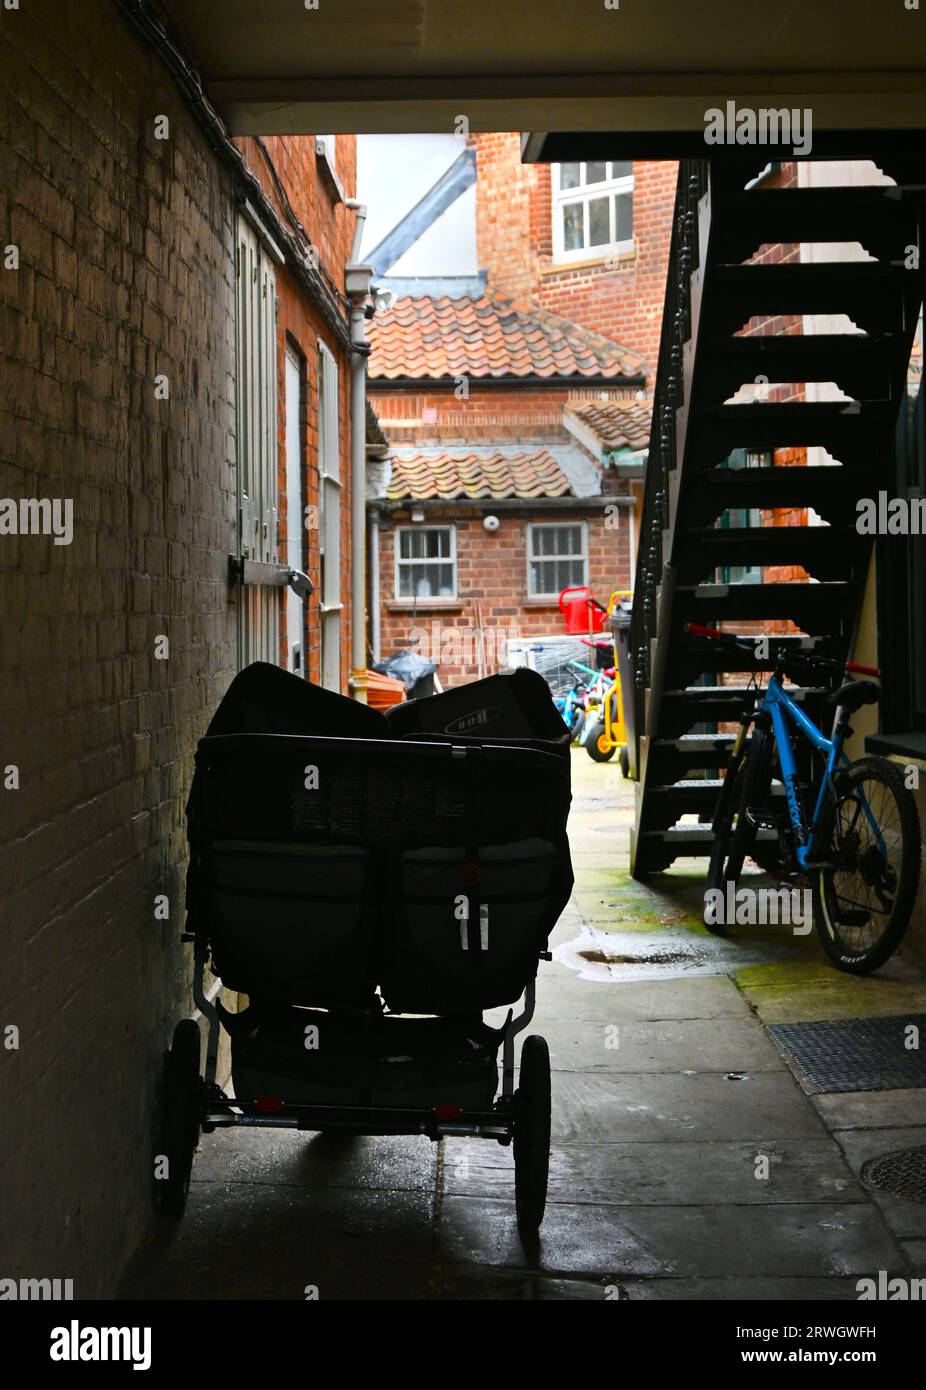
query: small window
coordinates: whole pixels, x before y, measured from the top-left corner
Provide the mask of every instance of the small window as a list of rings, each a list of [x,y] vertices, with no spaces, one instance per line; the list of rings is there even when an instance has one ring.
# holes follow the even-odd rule
[[[397,533],[396,568],[396,597],[403,599],[456,598],[456,559],[455,528],[448,526],[417,526],[399,527]]]
[[[554,256],[557,261],[579,260],[631,249],[633,242],[633,166],[631,161],[585,161],[553,165],[553,232]]]
[[[528,526],[528,598],[550,598],[558,596],[564,588],[587,583],[587,540],[586,527],[583,522],[569,523],[533,523]]]

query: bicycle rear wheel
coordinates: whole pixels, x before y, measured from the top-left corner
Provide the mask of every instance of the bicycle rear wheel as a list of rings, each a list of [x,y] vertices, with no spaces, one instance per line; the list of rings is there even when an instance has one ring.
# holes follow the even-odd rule
[[[771,785],[771,741],[769,733],[755,726],[739,761],[731,764],[727,769],[712,827],[714,839],[707,877],[707,887],[722,890],[729,881],[735,882],[741,873],[745,859],[754,849],[757,832],[746,816],[747,809],[766,806]],[[723,930],[706,921],[707,925],[721,935]]]
[[[821,857],[835,861],[837,866],[816,871],[813,882],[815,926],[825,953],[841,970],[864,975],[879,968],[896,951],[909,921],[916,896],[920,873],[921,833],[914,795],[906,788],[900,768],[881,758],[867,756],[852,763],[836,780],[837,800],[828,808],[820,830]]]

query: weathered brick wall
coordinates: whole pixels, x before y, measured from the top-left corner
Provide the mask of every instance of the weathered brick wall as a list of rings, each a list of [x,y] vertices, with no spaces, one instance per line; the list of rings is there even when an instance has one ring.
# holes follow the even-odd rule
[[[519,516],[499,510],[500,530],[489,534],[481,523],[487,511],[462,507],[439,518],[457,525],[458,601],[418,604],[414,617],[407,604],[395,602],[395,558],[393,525],[408,522],[408,512],[396,512],[381,530],[380,566],[381,649],[385,656],[407,643],[410,629],[424,627],[433,646],[436,620],[444,631],[440,679],[449,686],[479,675],[476,659],[455,660],[454,642],[468,640],[468,652],[475,655],[474,631],[481,628],[491,634],[492,651],[503,651],[495,634],[502,628],[511,636],[536,636],[564,632],[564,621],[556,603],[527,601],[527,526],[530,521],[569,520],[568,514],[531,512],[527,503]],[[515,444],[529,447],[543,441],[570,445],[584,452],[565,427],[563,409],[568,402],[602,398],[633,399],[635,388],[603,388],[590,382],[588,388],[548,385],[512,388],[471,386],[468,399],[458,399],[450,387],[408,393],[371,382],[371,402],[390,444],[420,447]],[[607,524],[605,509],[612,495],[629,495],[628,484],[609,471],[602,478],[603,495],[587,513],[590,587],[603,603],[614,589],[631,586],[629,510],[621,507],[616,528]]]
[[[429,446],[457,444],[513,444],[544,440],[564,442],[572,439],[563,422],[563,405],[594,399],[632,400],[637,387],[603,387],[591,381],[587,388],[540,384],[527,387],[484,387],[472,382],[467,399],[458,399],[452,386],[419,391],[396,391],[385,383],[369,382],[369,400],[390,443]]]
[[[286,226],[293,226],[274,182],[268,163],[269,158],[285,190],[290,207],[318,251],[321,271],[340,294],[344,294],[344,270],[352,246],[355,214],[330,187],[320,173],[314,136],[264,136],[260,142],[254,137],[236,137],[235,142]],[[356,136],[338,134],[334,164],[346,198],[354,197],[356,190]]]
[[[485,632],[490,657],[484,674],[489,674],[500,666],[491,654],[499,655],[504,669],[503,633],[510,637],[529,637],[565,633],[565,623],[556,602],[527,601],[527,527],[530,521],[567,521],[580,519],[575,512],[498,512],[499,530],[487,533],[482,523],[487,510],[462,507],[439,515],[429,509],[427,523],[455,523],[458,569],[457,600],[420,601],[415,608],[395,601],[395,526],[410,522],[408,512],[395,512],[382,526],[380,541],[380,585],[382,624],[382,652],[384,657],[407,644],[411,630],[425,630],[429,654],[442,657],[438,675],[444,687],[476,678],[479,673],[475,632]],[[592,591],[604,604],[613,590],[631,586],[628,509],[621,507],[616,528],[608,524],[605,509],[608,499],[604,497],[583,516],[588,528],[589,580]]]
[[[522,165],[520,157],[520,136],[516,133],[475,134],[471,140],[477,151],[477,247],[480,266],[487,268],[489,284],[519,298],[526,298],[641,353],[648,366],[648,384],[651,390],[655,379],[678,165],[672,162],[638,161],[634,163],[634,250],[618,260],[593,256],[579,264],[559,265],[553,260],[551,175],[550,165]]]
[[[234,231],[232,190],[158,59],[142,48],[106,0],[64,6],[33,0],[0,19],[5,96],[0,124],[0,241],[19,246],[20,269],[0,271],[0,335],[4,409],[0,455],[0,496],[74,499],[74,543],[57,547],[45,536],[0,537],[3,678],[0,684],[0,766],[18,765],[20,790],[0,790],[0,878],[3,901],[0,1023],[20,1029],[19,1050],[0,1049],[0,1275],[74,1277],[76,1297],[106,1296],[149,1219],[153,1098],[163,1050],[175,1019],[190,1009],[188,949],[179,947],[185,850],[184,810],[194,748],[236,665],[234,608],[225,570],[234,542]],[[170,920],[154,920],[155,894],[169,895]],[[170,117],[170,139],[153,138],[157,115]],[[169,378],[170,400],[154,398],[158,374]],[[155,660],[155,639],[169,637],[169,660]]]

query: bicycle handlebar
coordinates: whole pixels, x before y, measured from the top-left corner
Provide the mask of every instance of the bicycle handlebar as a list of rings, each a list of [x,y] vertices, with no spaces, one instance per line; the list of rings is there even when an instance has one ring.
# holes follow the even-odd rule
[[[843,670],[856,674],[879,677],[881,673],[879,668],[848,661],[843,663],[833,658],[812,652],[798,651],[792,654],[779,649],[780,658],[784,660],[789,656],[796,662],[815,663],[833,670]],[[745,648],[753,642],[761,639],[750,639],[695,623],[686,623],[683,628],[687,634],[706,638],[727,646]]]

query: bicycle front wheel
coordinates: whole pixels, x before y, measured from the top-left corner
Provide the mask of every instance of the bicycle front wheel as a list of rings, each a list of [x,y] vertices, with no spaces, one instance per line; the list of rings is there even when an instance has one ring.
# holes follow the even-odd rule
[[[896,951],[909,921],[916,896],[920,873],[921,833],[916,803],[899,767],[878,757],[863,757],[837,776],[835,802],[829,807],[820,832],[821,857],[831,861],[831,866],[814,872],[814,923],[824,951],[841,970],[860,975],[876,970]]]

